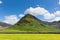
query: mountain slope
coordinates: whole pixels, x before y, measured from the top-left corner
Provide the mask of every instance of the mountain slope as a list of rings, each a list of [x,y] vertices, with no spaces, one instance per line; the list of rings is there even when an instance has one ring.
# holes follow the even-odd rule
[[[60,30],[55,28],[54,28],[49,25],[46,25],[45,22],[42,21],[38,19],[34,16],[29,14],[26,15],[14,25],[13,26],[8,28],[7,30],[13,30],[17,31],[15,30],[22,31],[34,31],[47,32],[56,32]]]

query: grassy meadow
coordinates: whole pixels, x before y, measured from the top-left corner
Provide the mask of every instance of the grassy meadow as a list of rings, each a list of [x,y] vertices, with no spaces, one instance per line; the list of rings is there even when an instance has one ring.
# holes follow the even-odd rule
[[[0,40],[60,40],[60,34],[0,34]]]

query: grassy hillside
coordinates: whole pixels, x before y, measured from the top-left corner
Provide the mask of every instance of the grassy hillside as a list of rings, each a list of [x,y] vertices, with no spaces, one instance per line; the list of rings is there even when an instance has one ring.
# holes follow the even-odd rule
[[[6,31],[34,31],[47,32],[56,32],[60,31],[59,29],[54,28],[49,25],[45,25],[44,22],[43,22],[35,17],[36,16],[33,16],[29,14],[28,14],[24,16],[19,22],[12,26],[6,29]],[[5,31],[5,30],[4,29],[4,31]]]

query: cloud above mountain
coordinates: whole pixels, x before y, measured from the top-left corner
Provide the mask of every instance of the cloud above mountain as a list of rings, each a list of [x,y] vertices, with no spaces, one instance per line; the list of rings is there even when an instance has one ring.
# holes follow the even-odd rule
[[[55,17],[55,15],[50,13],[49,11],[44,8],[40,7],[36,7],[36,8],[31,7],[29,8],[24,12],[27,14],[28,14],[28,13],[33,15],[36,16],[40,15],[44,16],[44,19],[51,19]]]
[[[41,15],[44,16],[45,19],[48,19],[53,18],[53,15],[49,13],[50,12],[45,9],[41,7],[37,7],[35,8],[31,7],[29,8],[25,11],[26,15],[27,13],[31,14],[35,16]],[[47,16],[48,16],[48,17],[47,18]]]
[[[36,8],[31,7],[27,9],[26,8],[25,14],[30,14],[36,16],[41,16],[41,14],[44,18],[45,19],[49,20],[50,18],[50,22],[52,20],[56,21],[59,20],[60,16],[60,10],[55,11],[54,13],[50,13],[49,11],[44,8],[40,7],[34,7]],[[57,20],[57,18],[58,18],[58,19]]]

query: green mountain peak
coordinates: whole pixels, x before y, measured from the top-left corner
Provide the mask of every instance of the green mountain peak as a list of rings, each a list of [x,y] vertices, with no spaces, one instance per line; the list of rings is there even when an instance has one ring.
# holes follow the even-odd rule
[[[13,30],[26,31],[33,31],[46,32],[50,32],[55,31],[53,32],[57,31],[58,31],[58,30],[54,28],[49,25],[46,25],[45,22],[42,21],[38,19],[34,16],[30,14],[27,14],[19,20],[16,24],[8,28],[8,30]]]

